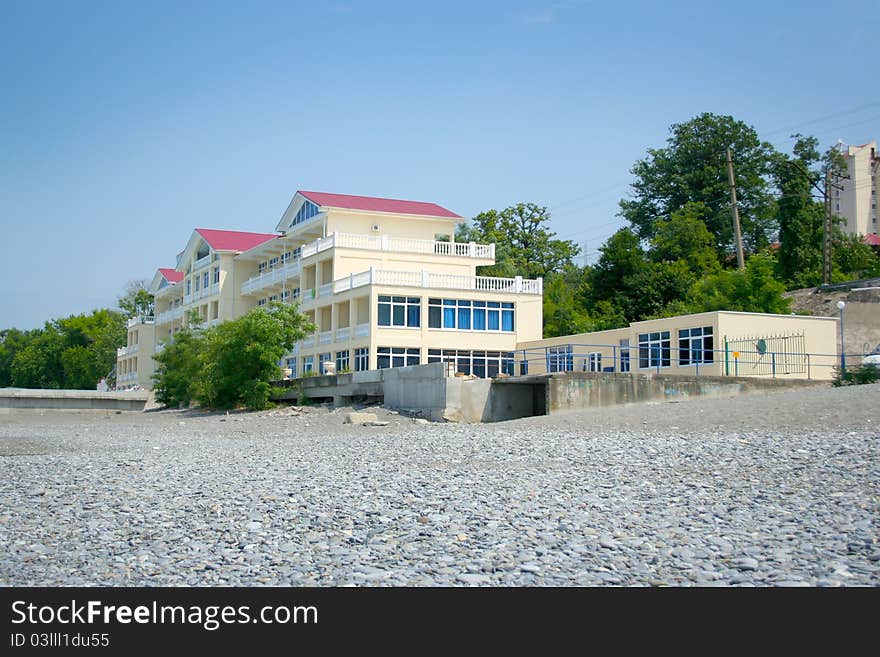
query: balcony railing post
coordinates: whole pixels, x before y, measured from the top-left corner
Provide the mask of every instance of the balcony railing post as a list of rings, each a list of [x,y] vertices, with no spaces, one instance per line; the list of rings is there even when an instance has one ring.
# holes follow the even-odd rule
[[[516,293],[521,293],[522,291],[522,276],[516,276],[515,279],[514,288]]]
[[[421,272],[422,284],[423,287],[429,287],[429,282],[428,273],[424,268]]]

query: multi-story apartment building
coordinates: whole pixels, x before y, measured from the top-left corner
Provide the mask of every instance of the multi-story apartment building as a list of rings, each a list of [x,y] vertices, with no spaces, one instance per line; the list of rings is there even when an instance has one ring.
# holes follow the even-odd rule
[[[880,174],[880,158],[877,153],[877,141],[873,141],[859,146],[851,146],[841,143],[837,145],[846,162],[848,178],[837,180],[840,189],[835,189],[832,195],[833,210],[842,220],[840,226],[845,233],[864,236],[878,233],[878,215],[877,210],[878,188],[878,174]]]
[[[304,191],[297,192],[275,228],[282,234],[235,257],[242,269],[248,262],[252,273],[240,288],[241,297],[262,304],[274,300],[295,300],[319,330],[303,341],[285,359],[294,376],[323,371],[326,363],[333,363],[338,371],[355,371],[445,361],[454,362],[457,371],[484,376],[513,371],[513,355],[517,342],[542,337],[542,280],[476,276],[476,266],[495,264],[494,244],[455,243],[455,227],[463,218],[437,204]]]
[[[205,326],[238,317],[250,309],[273,301],[296,302],[319,330],[299,343],[285,359],[293,377],[323,370],[332,362],[338,371],[355,371],[445,361],[453,363],[457,371],[484,377],[514,370],[514,353],[517,343],[542,338],[542,280],[476,276],[476,266],[495,264],[495,245],[454,242],[455,228],[463,217],[433,203],[300,191],[295,194],[272,234],[196,229],[172,270],[159,270],[150,291],[155,295],[154,350],[158,350],[183,326],[194,323]],[[153,359],[147,367],[143,345],[138,345],[139,360],[122,366],[140,386],[149,387]]]

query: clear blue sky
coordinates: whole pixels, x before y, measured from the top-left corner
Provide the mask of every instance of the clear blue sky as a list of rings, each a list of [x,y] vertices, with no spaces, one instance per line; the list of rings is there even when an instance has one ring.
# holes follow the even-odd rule
[[[708,111],[743,119],[779,148],[788,148],[793,130],[816,135],[825,146],[841,138],[852,144],[880,138],[880,103],[876,47],[880,24],[878,0],[822,2],[591,2],[587,1],[411,2],[12,2],[0,0],[0,218],[4,230],[0,327],[34,328],[47,319],[112,305],[127,280],[151,277],[158,266],[171,266],[195,226],[271,232],[296,188],[433,201],[466,216],[526,200],[550,206],[557,235],[578,241],[591,254],[621,223],[615,216],[634,162],[666,139],[669,125]]]

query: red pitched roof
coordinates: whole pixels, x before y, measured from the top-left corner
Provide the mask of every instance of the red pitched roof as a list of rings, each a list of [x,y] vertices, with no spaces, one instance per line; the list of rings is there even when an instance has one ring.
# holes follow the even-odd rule
[[[204,238],[213,249],[221,251],[234,251],[243,252],[279,236],[276,234],[269,234],[195,228],[195,230]]]
[[[864,242],[871,246],[880,246],[880,235],[875,233],[871,233],[864,237]]]
[[[297,192],[320,206],[369,211],[417,215],[434,217],[457,218],[461,217],[447,209],[433,203],[382,198],[318,192],[305,191],[301,190]]]
[[[170,283],[177,283],[183,280],[184,273],[176,270],[172,268],[159,268],[159,273]]]

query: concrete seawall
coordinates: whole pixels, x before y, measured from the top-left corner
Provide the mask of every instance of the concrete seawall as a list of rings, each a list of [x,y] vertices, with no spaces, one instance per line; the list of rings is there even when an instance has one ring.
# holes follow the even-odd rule
[[[98,410],[143,411],[149,395],[148,391],[124,392],[103,392],[83,390],[59,390],[37,389],[3,388],[0,392],[0,411],[8,411],[13,409]]]

